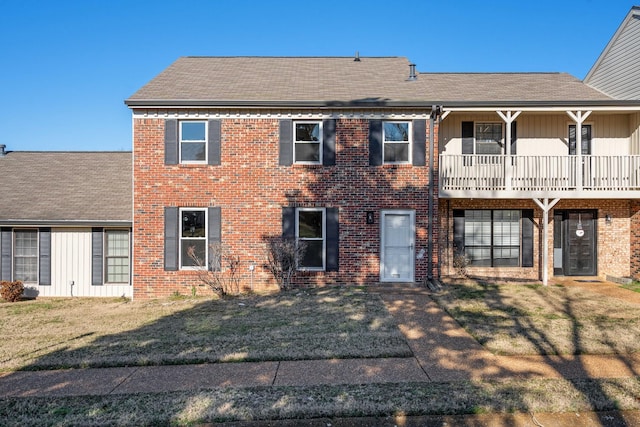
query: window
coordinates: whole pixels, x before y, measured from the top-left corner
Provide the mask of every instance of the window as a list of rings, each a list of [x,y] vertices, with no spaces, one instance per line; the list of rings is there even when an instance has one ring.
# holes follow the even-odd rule
[[[476,123],[475,130],[475,135],[476,145],[475,154],[484,155],[499,155],[503,153],[503,146],[502,123]]]
[[[28,283],[38,283],[38,230],[14,230],[14,280],[19,280]]]
[[[325,226],[325,210],[316,208],[299,208],[296,212],[296,238],[298,242],[303,242],[306,248],[303,258],[298,269],[311,270],[325,270],[325,245],[326,241]]]
[[[180,209],[181,224],[180,239],[180,268],[189,269],[207,266],[207,242],[206,227],[207,221],[206,209]]]
[[[411,160],[410,155],[411,151],[410,128],[409,122],[383,122],[383,163],[409,163]]]
[[[521,211],[517,210],[465,210],[464,215],[464,251],[472,266],[488,266],[492,267],[509,266],[520,266],[520,227]]]
[[[318,164],[322,164],[322,126],[320,122],[294,122],[294,163]]]
[[[180,124],[179,138],[180,144],[180,161],[183,163],[205,163],[207,158],[207,122],[203,121],[182,121]]]
[[[591,148],[592,130],[591,125],[587,125],[583,124],[581,127],[581,132],[582,136],[581,140],[582,150],[582,155],[591,155]],[[576,136],[576,125],[569,125],[569,155],[577,155],[576,148],[577,141]]]
[[[129,234],[128,230],[105,230],[105,283],[129,283]]]

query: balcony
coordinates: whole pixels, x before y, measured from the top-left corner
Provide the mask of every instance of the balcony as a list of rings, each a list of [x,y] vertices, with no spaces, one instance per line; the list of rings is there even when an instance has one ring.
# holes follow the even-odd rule
[[[579,199],[612,198],[618,199],[633,198],[640,198],[640,156],[635,155],[621,156],[515,156],[493,155],[445,155],[439,156],[439,197],[444,198],[572,198]]]

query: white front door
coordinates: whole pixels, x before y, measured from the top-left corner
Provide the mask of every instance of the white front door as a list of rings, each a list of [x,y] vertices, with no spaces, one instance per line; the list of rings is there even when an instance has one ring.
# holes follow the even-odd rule
[[[406,210],[387,210],[381,212],[381,251],[380,280],[384,282],[414,282],[414,252],[415,230],[415,215],[414,211]]]

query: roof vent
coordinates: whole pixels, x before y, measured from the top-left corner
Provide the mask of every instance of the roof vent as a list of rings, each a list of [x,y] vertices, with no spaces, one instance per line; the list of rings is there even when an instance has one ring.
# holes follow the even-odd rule
[[[408,81],[413,81],[417,79],[416,70],[416,64],[410,63],[412,64],[409,64],[410,69]]]
[[[355,54],[354,62],[360,62],[360,58],[359,53],[357,50]]]
[[[2,144],[0,144],[0,157],[5,157],[6,155],[6,150],[5,152],[6,145]]]

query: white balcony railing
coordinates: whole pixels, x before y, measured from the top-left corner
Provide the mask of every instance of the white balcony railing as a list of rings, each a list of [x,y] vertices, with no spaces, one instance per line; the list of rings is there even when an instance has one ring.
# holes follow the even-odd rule
[[[595,193],[627,192],[640,191],[640,156],[564,156],[514,156],[492,155],[441,155],[439,166],[441,195],[459,196],[485,192],[509,192],[515,195],[530,192],[538,194],[555,194],[559,196],[568,193],[575,195],[581,193],[586,197]]]

